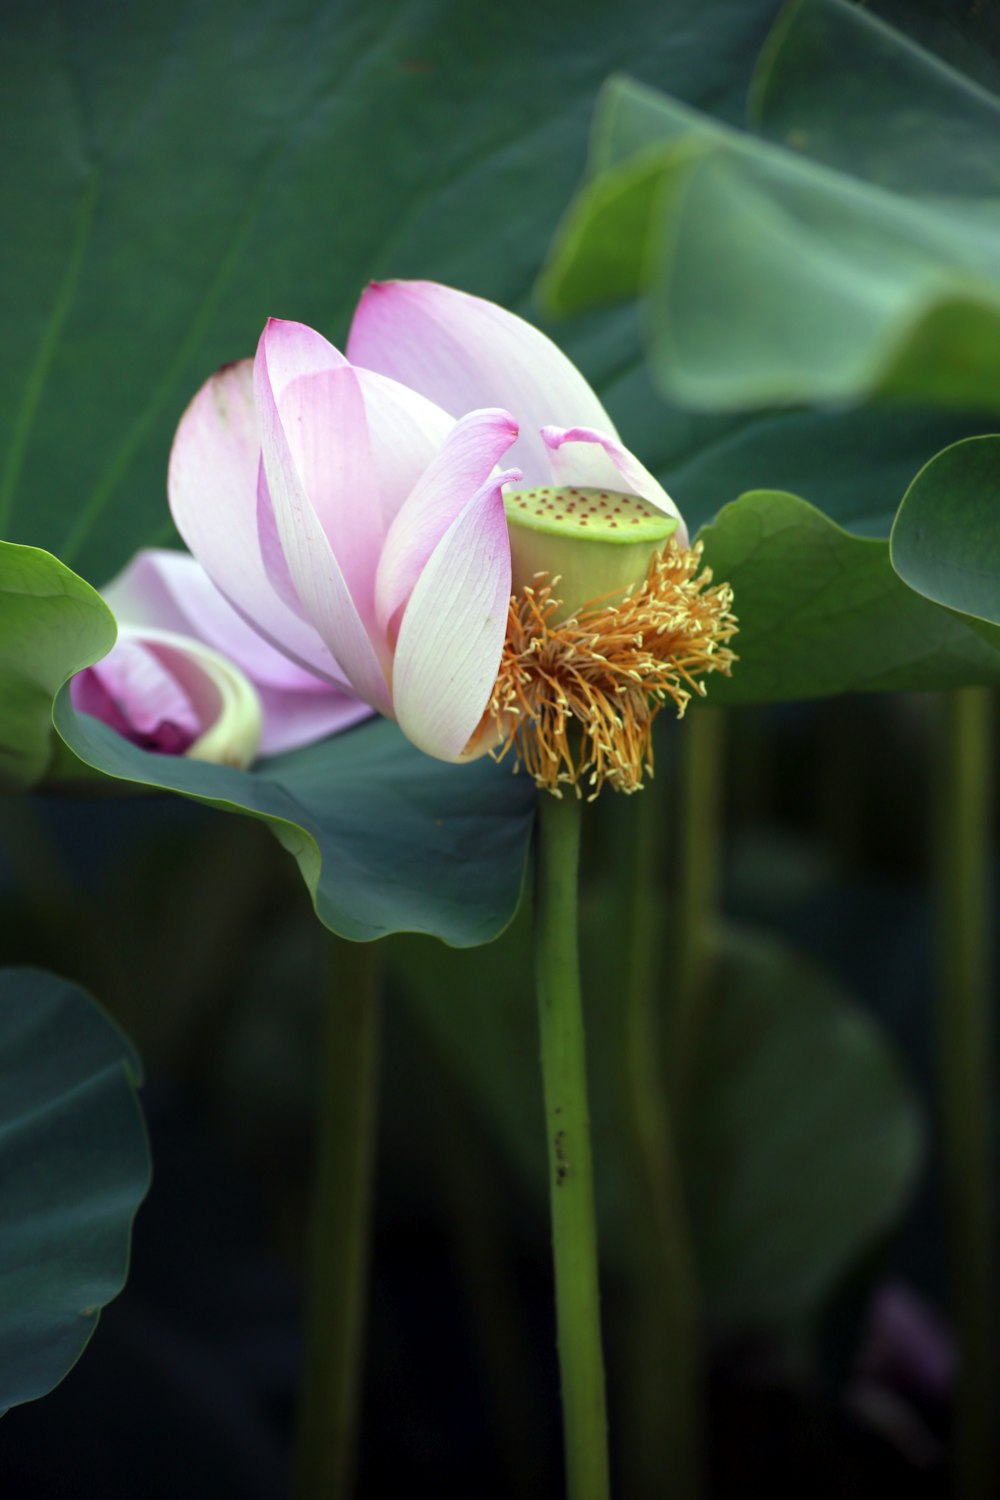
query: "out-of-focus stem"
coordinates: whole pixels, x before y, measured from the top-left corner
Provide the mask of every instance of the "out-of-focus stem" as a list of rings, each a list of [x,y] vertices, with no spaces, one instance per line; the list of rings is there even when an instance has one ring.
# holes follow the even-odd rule
[[[992,697],[986,689],[961,689],[945,696],[945,739],[941,825],[939,829],[941,942],[939,1035],[941,1095],[952,1304],[959,1344],[954,1453],[954,1493],[963,1500],[993,1500],[997,1492],[997,1422],[998,1400],[993,1122],[994,1118],[991,875],[995,751]]]
[[[371,1207],[375,1152],[382,957],[377,944],[355,944],[338,940],[334,943],[322,1038],[317,1156],[311,1231],[311,1273],[307,1310],[306,1343],[296,1443],[295,1488],[296,1500],[349,1500],[354,1486],[368,1271]]]
[[[672,914],[668,925],[659,874],[659,854],[667,838],[665,784],[655,782],[619,809],[625,832],[623,869],[618,872],[624,895],[623,1089],[632,1133],[635,1190],[633,1243],[635,1250],[634,1310],[630,1322],[627,1416],[622,1454],[629,1494],[670,1496],[670,1500],[696,1500],[702,1490],[703,1448],[703,1393],[697,1277],[686,1199],[662,1069],[662,1015],[667,986],[664,958],[674,929]]]
[[[678,732],[679,764],[675,843],[677,865],[676,899],[671,914],[673,981],[669,1005],[667,1072],[676,1118],[680,1121],[697,1060],[710,993],[713,958],[713,944],[721,879],[722,788],[725,742],[724,711],[696,705],[688,713]]]

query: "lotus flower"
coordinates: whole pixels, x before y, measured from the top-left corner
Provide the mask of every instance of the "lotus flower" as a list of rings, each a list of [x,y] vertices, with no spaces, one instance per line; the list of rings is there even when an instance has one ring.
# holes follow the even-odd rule
[[[301,324],[269,320],[253,360],[224,367],[201,388],[181,420],[171,457],[168,487],[174,521],[192,552],[239,614],[283,653],[332,684],[345,687],[400,726],[420,749],[443,760],[461,760],[478,727],[496,681],[507,625],[512,566],[502,487],[512,483],[602,486],[640,496],[676,517],[676,508],[649,472],[622,446],[606,412],[581,374],[540,331],[490,303],[432,283],[398,282],[369,286],[356,312],[346,358],[320,335]],[[520,467],[498,473],[505,454]]]
[[[142,551],[103,592],[119,623],[118,641],[106,658],[75,676],[70,687],[74,705],[107,723],[126,738],[148,750],[246,767],[259,754],[275,754],[335,733],[371,713],[366,703],[304,670],[268,644],[231,609],[194,558],[173,550]]]

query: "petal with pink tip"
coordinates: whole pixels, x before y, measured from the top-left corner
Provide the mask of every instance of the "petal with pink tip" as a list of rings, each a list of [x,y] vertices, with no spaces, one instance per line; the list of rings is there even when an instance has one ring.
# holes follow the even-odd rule
[[[405,734],[424,752],[442,760],[459,760],[484,711],[496,679],[506,630],[511,581],[510,548],[499,479],[478,493],[447,529],[414,587],[400,626],[393,676],[394,713]]]
[[[674,536],[680,547],[688,546],[687,528],[676,504],[650,472],[615,437],[592,428],[578,426],[571,428],[545,427],[541,434],[548,449],[551,475],[557,485],[616,490],[637,496],[677,519],[679,524]]]
[[[277,595],[266,577],[257,539],[256,510],[260,445],[254,401],[252,360],[245,360],[222,368],[205,383],[183,414],[171,451],[168,475],[168,494],[173,518],[185,543],[226,598],[262,635],[312,670],[337,682],[344,678],[312,624],[298,617]]]
[[[379,628],[392,634],[393,619],[406,603],[419,576],[441,538],[481,485],[489,479],[497,462],[516,439],[519,429],[511,416],[502,410],[491,409],[470,413],[456,423],[440,451],[417,482],[389,528],[376,576],[376,616]],[[522,476],[514,469],[501,476],[497,483],[512,482]]]
[[[309,326],[298,322],[274,318],[268,318],[263,335],[267,340],[269,374],[273,391],[279,403],[286,388],[299,378],[346,366],[348,362],[336,347]]]
[[[343,669],[354,691],[382,713],[391,713],[388,687],[380,662],[340,566],[305,487],[268,379],[267,329],[260,342],[254,369],[254,387],[264,467],[278,534],[294,587],[307,615]],[[298,384],[327,383],[336,377],[345,381],[334,397],[339,412],[362,398],[352,371],[347,368],[307,377],[287,388],[285,395]],[[357,460],[363,466],[363,453]]]
[[[303,326],[269,321],[261,337],[257,361],[258,385],[266,381],[300,485],[325,534],[362,620],[370,630],[374,622],[374,578],[383,535],[377,480],[369,436],[363,391],[355,371],[338,355],[339,364],[296,374],[288,346],[303,343],[314,353],[309,337],[321,345],[326,343]],[[270,375],[272,358],[278,359],[285,383],[276,385]]]
[[[522,469],[527,485],[548,482],[549,466],[539,430],[544,424],[588,424],[614,434],[612,421],[584,376],[547,336],[519,317],[486,300],[434,283],[422,281],[372,282],[361,297],[351,328],[347,349],[350,362],[384,373],[419,391],[456,417],[478,407],[501,407],[513,413],[522,432],[508,459]]]
[[[361,448],[367,446],[364,494],[368,499],[364,514],[357,514],[358,493],[353,493],[352,531],[369,527],[379,539],[412,487],[453,426],[453,419],[427,398],[376,372],[356,371],[364,403],[363,419],[355,410],[323,411],[323,383],[299,387],[300,380],[349,368],[346,360],[331,344],[305,325],[270,319],[263,332],[272,387],[304,483],[353,589],[351,568],[345,564],[337,517],[340,508],[337,484],[345,428],[351,439],[349,460],[356,465]],[[341,389],[334,382],[335,399],[346,401]],[[369,502],[377,492],[378,505]]]

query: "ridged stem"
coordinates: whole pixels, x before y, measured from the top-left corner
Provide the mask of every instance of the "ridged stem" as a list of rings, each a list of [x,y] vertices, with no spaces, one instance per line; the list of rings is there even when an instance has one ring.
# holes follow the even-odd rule
[[[675,967],[669,1013],[667,1072],[676,1118],[681,1120],[697,1062],[711,985],[713,928],[717,917],[721,871],[721,827],[723,811],[723,777],[726,723],[723,711],[695,705],[688,713],[678,734],[679,766],[675,847],[677,862],[676,898],[673,916]]]
[[[578,872],[582,805],[572,794],[557,798],[543,792],[539,797],[535,899],[535,963],[549,1167],[557,1326],[568,1500],[608,1500],[609,1486],[605,1393],[600,1316],[597,1243],[578,949]]]

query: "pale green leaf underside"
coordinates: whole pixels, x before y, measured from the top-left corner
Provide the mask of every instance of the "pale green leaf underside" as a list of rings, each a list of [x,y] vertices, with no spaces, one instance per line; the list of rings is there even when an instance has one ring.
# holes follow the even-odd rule
[[[57,690],[74,673],[104,656],[115,642],[116,626],[113,615],[94,590],[55,558],[35,548],[0,542],[0,789],[30,785],[42,777],[50,766],[54,748],[50,706]]]

